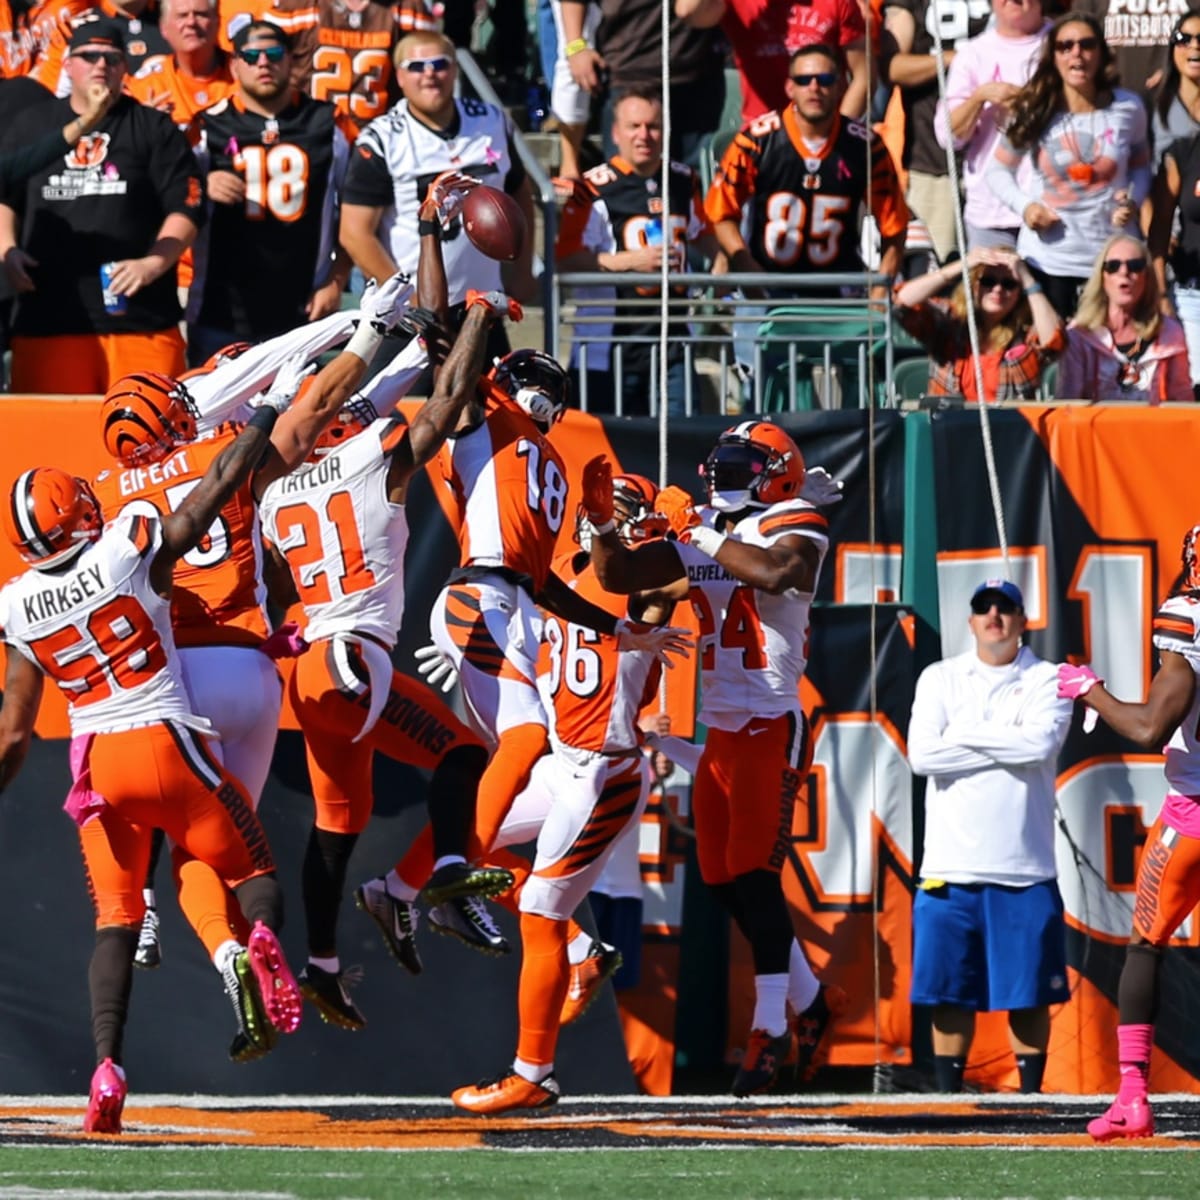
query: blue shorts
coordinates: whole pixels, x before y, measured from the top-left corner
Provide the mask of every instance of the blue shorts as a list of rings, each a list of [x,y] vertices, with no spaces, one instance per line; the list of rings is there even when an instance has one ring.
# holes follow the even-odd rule
[[[947,884],[932,890],[917,889],[913,912],[914,945],[911,1002],[922,1005],[947,1005],[977,1011],[1008,1011],[1039,1007],[1068,1001],[1063,904],[1056,882],[1050,879],[1024,888],[994,884]]]

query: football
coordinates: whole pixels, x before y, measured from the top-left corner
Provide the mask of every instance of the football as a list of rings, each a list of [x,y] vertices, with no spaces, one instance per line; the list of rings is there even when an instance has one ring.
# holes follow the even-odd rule
[[[469,191],[464,201],[461,212],[464,229],[469,239],[478,250],[489,258],[502,261],[513,261],[521,254],[526,235],[526,221],[518,202],[503,191],[481,185]]]

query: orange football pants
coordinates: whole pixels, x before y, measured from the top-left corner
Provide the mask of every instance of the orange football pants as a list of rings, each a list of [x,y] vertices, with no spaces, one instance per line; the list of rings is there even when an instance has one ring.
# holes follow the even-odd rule
[[[318,829],[338,833],[361,833],[368,824],[373,806],[372,761],[376,750],[397,761],[431,771],[451,749],[461,746],[482,746],[481,742],[427,686],[393,670],[388,698],[372,730],[355,743],[367,715],[371,694],[367,670],[359,657],[353,668],[365,690],[356,693],[342,690],[337,681],[337,670],[330,666],[331,643],[322,640],[297,659],[289,685],[289,699],[303,732]],[[352,666],[358,652],[351,650]]]
[[[1165,946],[1172,935],[1200,900],[1200,839],[1186,836],[1156,820],[1143,847],[1137,875],[1133,924],[1133,929],[1152,945]]]
[[[15,393],[88,395],[105,393],[115,380],[135,371],[158,371],[177,378],[185,369],[185,342],[178,328],[171,328],[150,333],[87,334],[43,337],[15,336],[11,339],[12,357],[11,391]]]
[[[704,751],[693,783],[692,804],[701,877],[711,886],[727,883],[740,876],[757,870],[781,871],[790,846],[793,812],[806,765],[807,747],[806,724],[798,714],[752,720],[736,732],[709,728]]]
[[[89,757],[92,788],[108,800],[108,808],[80,829],[80,839],[98,926],[139,924],[144,913],[143,890],[153,828],[160,828],[195,859],[208,864],[231,889],[251,877],[273,872],[274,864],[266,835],[240,783],[227,773],[213,754],[208,738],[190,729],[166,722],[122,732],[96,735]]]

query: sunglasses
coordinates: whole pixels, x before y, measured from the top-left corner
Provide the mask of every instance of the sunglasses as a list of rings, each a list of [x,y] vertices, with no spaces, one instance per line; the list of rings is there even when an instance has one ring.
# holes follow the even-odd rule
[[[1173,37],[1173,44],[1177,46],[1200,46],[1200,33],[1189,33],[1182,31],[1177,31]]]
[[[280,63],[288,52],[283,45],[275,44],[268,47],[244,48],[238,51],[238,57],[244,62],[251,65],[257,65],[264,56],[269,64],[276,65]]]
[[[1072,39],[1063,39],[1055,41],[1054,48],[1057,53],[1068,53],[1077,47],[1081,51],[1087,53],[1096,50],[1099,44],[1099,39],[1095,35]]]
[[[1147,261],[1145,257],[1137,257],[1129,259],[1110,258],[1103,261],[1103,273],[1110,275],[1116,274],[1123,265],[1130,274],[1140,274],[1147,268]]]
[[[76,51],[72,56],[92,65],[102,62],[110,66],[125,62],[125,55],[119,51],[87,50]]]
[[[837,74],[833,72],[823,72],[819,73],[809,73],[793,75],[790,77],[793,83],[800,87],[810,86],[814,81],[821,89],[827,89],[833,87],[837,80]]]
[[[973,615],[986,615],[994,606],[1000,615],[1013,615],[1017,610],[1017,606],[1009,597],[988,593],[972,598],[970,605]]]
[[[983,274],[980,278],[980,291],[989,291],[998,287],[1007,293],[1016,290],[1020,285],[1018,280],[1011,276],[1002,276]]]
[[[454,62],[449,56],[442,55],[423,59],[411,59],[403,61],[400,66],[407,72],[420,74],[430,69],[436,73],[448,71]]]

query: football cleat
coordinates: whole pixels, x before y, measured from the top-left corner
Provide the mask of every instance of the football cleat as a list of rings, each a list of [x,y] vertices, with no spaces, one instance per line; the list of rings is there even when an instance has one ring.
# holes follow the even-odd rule
[[[83,1124],[83,1131],[92,1133],[117,1134],[122,1133],[122,1113],[127,1094],[127,1085],[124,1070],[109,1058],[105,1058],[97,1067],[91,1079],[89,1101]]]
[[[493,919],[485,904],[474,895],[453,899],[439,906],[430,909],[428,914],[430,927],[436,932],[455,937],[466,945],[492,956],[502,956],[511,953],[510,945]]]
[[[342,972],[329,972],[309,961],[301,971],[298,977],[300,991],[317,1009],[323,1021],[343,1029],[358,1030],[365,1026],[366,1020],[349,996]]]
[[[768,1090],[774,1084],[791,1048],[792,1039],[790,1031],[778,1036],[773,1036],[760,1028],[751,1031],[748,1043],[731,1089],[734,1096],[743,1097]]]
[[[255,1061],[265,1056],[276,1046],[279,1034],[270,1023],[264,1021],[262,1027],[265,1035],[261,1043],[251,1042],[240,1030],[234,1035],[229,1048],[228,1055],[231,1061],[241,1064]]]
[[[357,907],[371,917],[379,927],[388,950],[396,961],[413,975],[419,975],[423,968],[415,940],[419,911],[415,904],[392,896],[387,890],[385,880],[381,877],[366,882],[355,890],[354,896]]]
[[[802,1080],[811,1081],[828,1056],[830,1033],[834,1020],[844,1014],[849,1004],[847,993],[839,986],[822,984],[819,989],[816,997],[806,1010],[794,1017],[793,1024],[797,1047],[796,1075]]]
[[[520,1109],[533,1110],[546,1109],[558,1102],[561,1092],[553,1075],[548,1076],[539,1083],[528,1081],[514,1072],[489,1080],[482,1081],[476,1085],[457,1088],[450,1097],[456,1106],[483,1115],[494,1115]]]
[[[619,950],[598,940],[593,940],[586,957],[581,963],[571,965],[568,989],[560,1015],[560,1024],[565,1025],[574,1021],[584,1013],[597,997],[604,982],[613,976],[622,965],[623,958]]]
[[[1090,1121],[1086,1131],[1095,1140],[1101,1142],[1124,1138],[1146,1138],[1154,1136],[1154,1117],[1148,1097],[1143,1096],[1124,1102],[1118,1097],[1103,1115]]]
[[[299,1027],[302,1013],[302,996],[276,936],[262,921],[258,921],[248,940],[246,955],[257,987],[262,1009],[268,1020],[280,1033],[292,1033]]]
[[[418,901],[430,907],[440,905],[449,900],[465,896],[476,896],[488,898],[498,895],[512,887],[514,880],[512,873],[505,869],[486,865],[475,867],[463,862],[445,864],[431,875],[418,896]]]
[[[237,1034],[250,1045],[260,1049],[265,1047],[269,1022],[263,1009],[247,951],[241,948],[237,953],[229,956],[221,971],[225,992],[233,1007],[238,1025]]]
[[[158,967],[162,960],[160,933],[160,923],[156,909],[149,905],[145,911],[133,960],[135,966],[144,969],[153,969]]]

